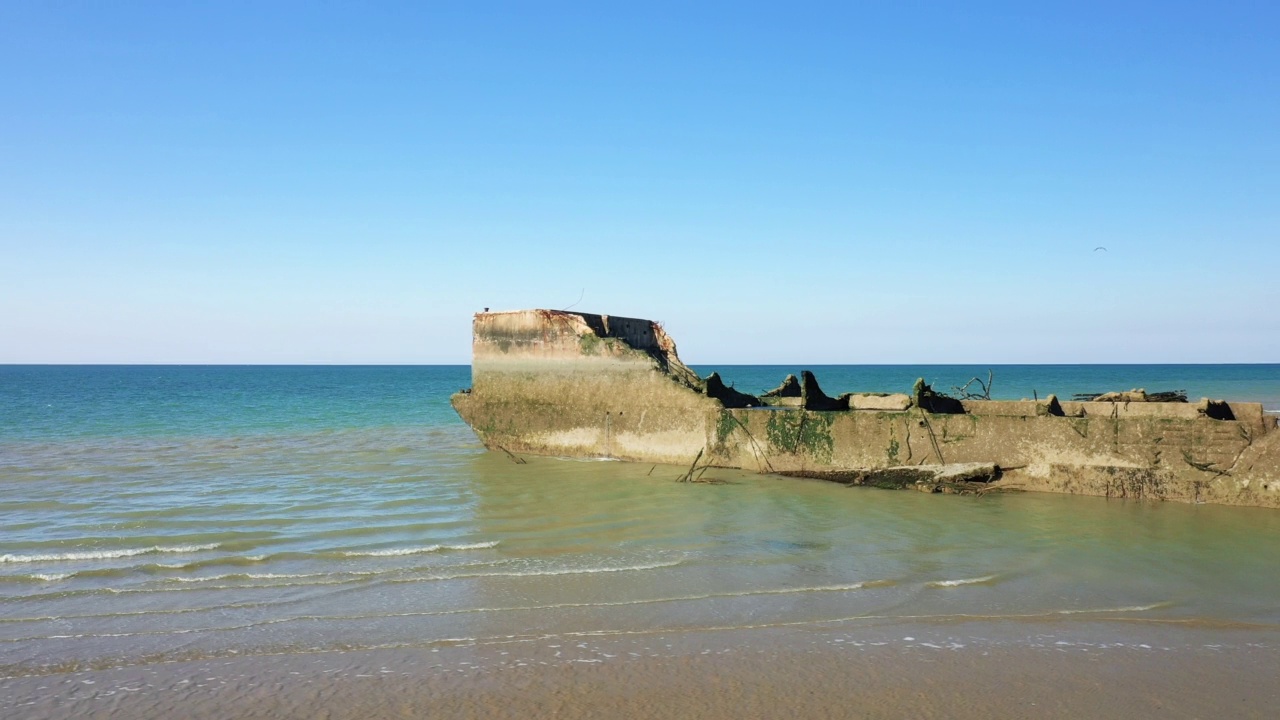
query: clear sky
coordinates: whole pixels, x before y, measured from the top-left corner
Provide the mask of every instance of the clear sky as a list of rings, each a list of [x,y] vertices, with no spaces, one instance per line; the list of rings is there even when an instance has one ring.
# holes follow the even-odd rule
[[[573,309],[663,320],[688,363],[1280,362],[1280,7],[1273,2],[752,4],[630,3],[297,3],[255,2],[5,2],[0,15],[0,362],[469,363],[471,314],[485,307]]]

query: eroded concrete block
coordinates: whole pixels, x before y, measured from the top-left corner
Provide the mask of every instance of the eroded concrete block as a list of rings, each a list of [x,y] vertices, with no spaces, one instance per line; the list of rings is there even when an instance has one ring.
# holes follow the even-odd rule
[[[1115,402],[1092,401],[1080,403],[1085,416],[1094,417],[1193,419],[1201,418],[1204,414],[1196,404],[1186,403]]]
[[[976,415],[1024,417],[1045,416],[1052,415],[1061,416],[1065,414],[1063,408],[1053,395],[1043,400],[998,401],[988,400],[965,400],[961,402],[967,413]]]
[[[846,398],[849,410],[904,411],[911,407],[911,397],[904,393],[848,393],[840,397]]]

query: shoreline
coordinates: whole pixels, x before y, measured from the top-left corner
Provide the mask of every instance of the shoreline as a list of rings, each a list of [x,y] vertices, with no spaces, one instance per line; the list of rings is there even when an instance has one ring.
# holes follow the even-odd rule
[[[879,623],[719,632],[677,630],[607,637],[567,633],[504,643],[231,657],[49,675],[0,679],[0,712],[25,718],[292,717],[360,718],[431,717],[458,718],[587,718],[608,715],[647,718],[865,717],[1207,717],[1269,717],[1280,700],[1273,669],[1280,664],[1280,631],[1133,622],[975,622]]]

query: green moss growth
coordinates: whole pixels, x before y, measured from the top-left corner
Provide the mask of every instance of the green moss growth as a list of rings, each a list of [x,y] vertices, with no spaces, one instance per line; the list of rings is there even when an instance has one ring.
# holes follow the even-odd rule
[[[891,437],[889,443],[886,453],[888,463],[890,466],[894,466],[898,464],[898,459],[900,446],[895,437]]]
[[[766,428],[769,444],[774,450],[787,453],[804,454],[819,462],[830,462],[833,452],[833,441],[830,430],[834,417],[834,413],[801,411],[780,411],[771,412]]]
[[[738,423],[728,410],[724,410],[720,412],[716,429],[716,437],[718,446],[724,446],[729,437],[731,436]]]
[[[771,413],[766,425],[766,430],[769,444],[773,450],[783,452],[792,452],[798,443],[799,424],[787,411],[778,410]]]

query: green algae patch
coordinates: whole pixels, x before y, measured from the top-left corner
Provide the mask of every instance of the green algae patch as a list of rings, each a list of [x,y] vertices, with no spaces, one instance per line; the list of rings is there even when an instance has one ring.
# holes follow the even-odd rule
[[[891,436],[886,452],[886,457],[889,466],[893,466],[898,465],[898,458],[900,449],[900,445],[896,438]]]
[[[724,410],[719,413],[716,429],[716,437],[717,445],[722,447],[739,424],[738,420],[728,410]]]
[[[833,413],[801,411],[795,412],[773,411],[767,422],[766,429],[769,445],[776,451],[793,454],[804,454],[819,462],[830,462],[834,446],[831,430],[834,419]]]

